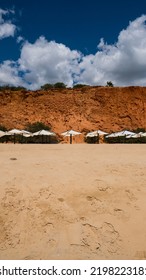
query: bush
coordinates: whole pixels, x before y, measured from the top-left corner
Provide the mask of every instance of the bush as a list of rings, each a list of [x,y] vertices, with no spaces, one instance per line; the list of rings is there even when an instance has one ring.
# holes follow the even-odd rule
[[[72,87],[74,88],[81,88],[89,86],[90,85],[82,84],[77,84]]]
[[[55,88],[54,87],[54,85],[52,84],[45,84],[42,86],[41,87],[42,90],[47,90]]]
[[[3,91],[5,90],[16,91],[26,90],[27,89],[21,86],[14,86],[6,85],[4,86],[0,86],[0,90]]]
[[[106,86],[109,87],[113,87],[114,86],[112,82],[111,81],[107,81],[107,82]]]
[[[132,131],[135,133],[144,132],[146,132],[146,129],[144,128],[138,128]]]
[[[43,85],[42,87],[41,85],[41,89],[43,90],[56,89],[58,89],[56,88],[62,89],[66,88],[66,85],[65,84],[61,82],[58,82],[54,84],[48,84],[48,83]]]
[[[61,82],[58,82],[54,84],[54,88],[57,88],[62,89],[66,88],[66,85],[65,84]]]
[[[7,128],[5,126],[1,125],[0,126],[0,130],[3,131],[7,131]]]
[[[33,133],[44,129],[45,130],[51,130],[51,126],[45,125],[44,123],[40,122],[37,122],[33,123],[28,123],[25,129],[25,130],[29,130],[28,131]]]
[[[59,141],[57,137],[55,136],[39,135],[40,136],[35,136],[27,138],[24,137],[23,139],[23,143],[41,143],[45,144],[49,143],[48,144],[52,143],[57,144]],[[51,126],[45,125],[44,123],[40,122],[34,122],[36,123],[29,124],[26,126],[25,130],[29,130],[28,131],[33,133],[44,129],[45,130],[51,130]]]

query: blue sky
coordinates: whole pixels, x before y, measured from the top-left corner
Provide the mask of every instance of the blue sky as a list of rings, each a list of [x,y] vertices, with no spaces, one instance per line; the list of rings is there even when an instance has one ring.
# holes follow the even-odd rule
[[[146,25],[145,27],[146,4],[145,0],[117,0],[105,0],[101,1],[95,0],[76,0],[72,1],[62,0],[56,0],[52,1],[46,0],[37,1],[31,0],[0,0],[0,79],[0,85],[7,84],[18,85],[22,85],[29,88],[36,89],[45,83],[54,83],[60,80],[70,86],[76,83],[84,83],[94,85],[104,85],[107,80],[112,80],[115,85],[123,86],[128,85],[146,85],[145,77],[146,73]]]

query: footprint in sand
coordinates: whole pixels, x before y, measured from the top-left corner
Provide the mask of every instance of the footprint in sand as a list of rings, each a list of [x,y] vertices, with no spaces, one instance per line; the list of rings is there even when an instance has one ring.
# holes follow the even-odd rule
[[[59,198],[57,199],[61,202],[64,202],[64,199],[63,198]]]
[[[4,250],[8,248],[15,248],[20,242],[20,234],[21,236],[20,227],[20,223],[22,219],[22,212],[21,212],[25,207],[25,202],[23,198],[22,200],[22,192],[15,188],[7,188],[3,197],[1,201],[1,207],[0,211],[3,218],[2,230],[0,233],[0,250]]]
[[[102,191],[105,192],[110,189],[110,187],[105,181],[98,179],[95,180],[96,184],[96,185],[98,189],[98,190],[102,192]]]
[[[8,195],[11,196],[15,197],[15,196],[21,191],[15,188],[7,188],[5,192],[6,196]]]
[[[86,206],[89,205],[88,206],[90,210],[90,211],[95,212],[98,214],[102,214],[108,212],[109,210],[108,211],[106,204],[105,206],[105,201],[102,199],[100,199],[95,196],[89,196],[89,194],[86,198],[88,204],[86,204]]]
[[[52,194],[52,186],[50,186],[46,188],[41,188],[39,192],[39,197],[43,197],[43,199],[49,199]]]
[[[114,227],[111,223],[105,222],[99,227],[95,226],[88,223],[83,223],[81,229],[82,227],[81,233],[80,244],[73,244],[76,245],[76,250],[81,250],[81,248],[82,248],[88,252],[88,254],[93,254],[93,253],[97,255],[99,254],[104,256],[117,253],[120,247],[120,240],[118,231],[116,231]]]
[[[19,207],[20,191],[18,189],[14,188],[7,188],[5,192],[5,194],[1,200],[1,204],[3,208],[4,206],[4,212],[10,211],[10,210],[12,211],[18,207]]]
[[[11,158],[9,159],[11,160],[17,160],[17,158],[13,157]]]
[[[20,242],[20,231],[17,224],[16,224],[14,220],[13,220],[8,216],[6,220],[5,218],[2,224],[2,227],[0,231],[0,250],[5,250],[9,248],[15,248]],[[16,234],[16,230],[17,228],[17,232]]]
[[[119,218],[126,218],[126,215],[124,210],[120,208],[114,208],[113,210],[113,214]]]
[[[125,191],[130,201],[134,201],[137,200],[137,199],[133,193],[128,189],[126,190]]]
[[[40,194],[36,194],[35,200],[35,204],[39,212],[40,210],[42,214],[43,213],[48,213],[48,216],[52,218],[50,219],[57,219],[58,223],[58,224],[64,222],[70,222],[70,223],[76,220],[77,219],[76,214],[76,213],[72,207],[65,201],[63,197],[58,197],[56,192],[55,194],[53,191],[52,185],[47,188],[42,188],[39,193]],[[44,211],[43,209],[44,207]]]

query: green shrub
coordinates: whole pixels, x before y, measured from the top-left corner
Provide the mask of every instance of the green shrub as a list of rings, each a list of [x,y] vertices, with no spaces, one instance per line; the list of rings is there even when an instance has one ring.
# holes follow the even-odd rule
[[[62,82],[58,82],[54,84],[54,88],[57,88],[62,89],[66,88],[66,85]]]
[[[0,130],[3,131],[7,131],[7,128],[3,125],[0,124]]]
[[[41,87],[42,90],[56,89],[60,88],[58,89],[62,89],[66,88],[66,85],[62,82],[58,82],[54,84],[51,84],[47,83],[42,86]]]
[[[111,81],[107,81],[107,82],[106,86],[109,87],[114,87],[113,83]]]
[[[146,129],[144,128],[138,128],[132,131],[135,133],[144,132],[146,132]]]
[[[42,86],[41,87],[42,90],[47,90],[55,88],[54,87],[54,85],[52,84],[47,84],[49,83],[45,84]]]
[[[72,87],[74,88],[81,88],[89,86],[90,85],[82,84],[77,84]]]
[[[26,90],[27,89],[21,86],[17,86],[3,85],[5,86],[0,86],[0,90],[3,91],[5,90],[16,91]]]
[[[33,133],[44,129],[45,130],[51,130],[51,126],[45,125],[44,123],[40,122],[36,122],[34,123],[28,123],[26,127],[25,126],[25,130],[29,130],[28,131]]]

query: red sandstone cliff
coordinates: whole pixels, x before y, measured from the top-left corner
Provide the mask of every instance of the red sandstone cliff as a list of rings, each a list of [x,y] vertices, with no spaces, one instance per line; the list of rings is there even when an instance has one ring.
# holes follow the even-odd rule
[[[29,92],[21,91],[17,92],[3,91],[0,92],[0,124],[5,125],[8,129],[15,128],[24,128],[28,122],[32,123],[38,121],[51,125],[53,131],[60,133],[71,128],[78,131],[95,130],[100,129],[109,132],[124,129],[146,128],[146,87],[127,87],[121,88],[113,87],[115,88],[101,87],[87,87],[80,89],[70,89],[42,91]]]

